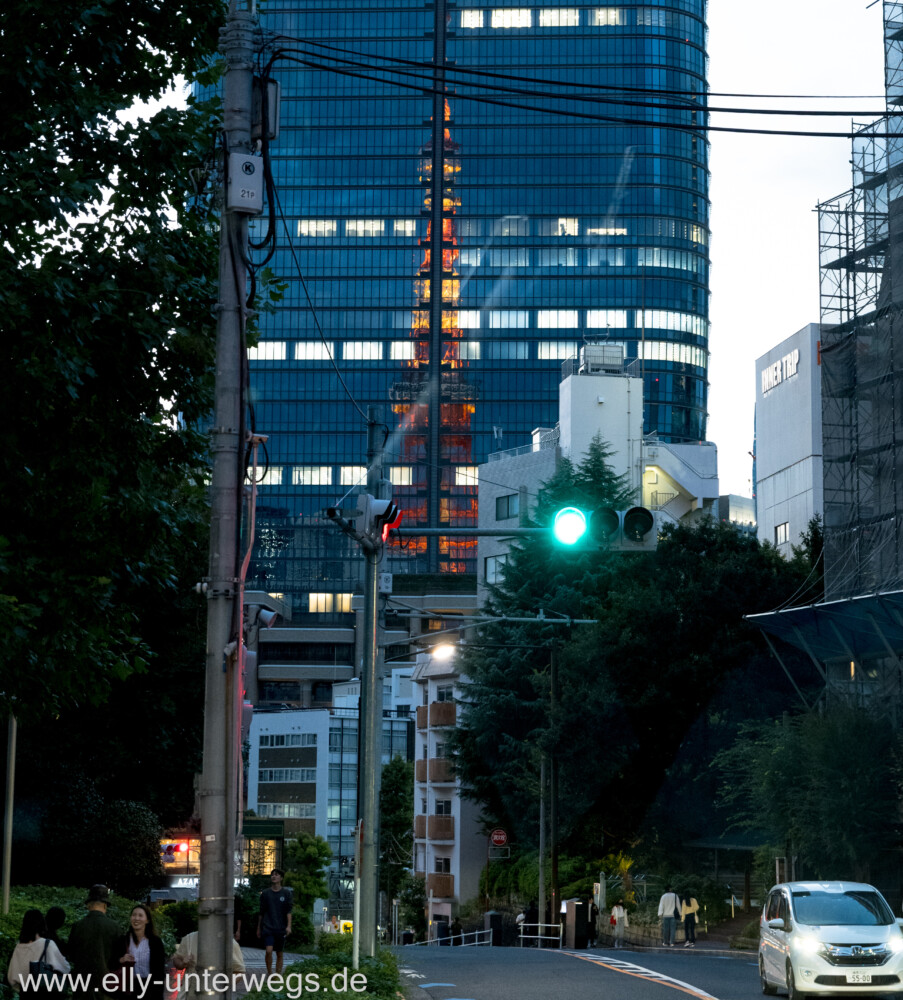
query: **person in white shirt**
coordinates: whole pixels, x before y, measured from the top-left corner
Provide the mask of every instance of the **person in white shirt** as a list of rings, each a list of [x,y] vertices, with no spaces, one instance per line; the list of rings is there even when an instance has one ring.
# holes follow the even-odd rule
[[[196,972],[198,948],[198,932],[194,931],[185,935],[180,941],[171,959],[172,968],[183,974],[179,978],[179,988],[177,993],[173,994],[173,998],[177,997],[182,998],[187,995],[185,973]],[[233,937],[232,946],[232,974],[240,974],[245,972],[245,965],[243,955],[238,943]]]
[[[627,912],[625,908],[623,899],[619,898],[611,910],[610,923],[613,940],[613,948],[619,948],[623,947],[626,930],[629,925],[629,921]]]
[[[45,937],[46,931],[44,917],[38,909],[27,910],[24,915],[18,943],[15,948],[10,959],[7,975],[8,981],[17,994],[23,989],[23,978],[30,975],[30,963],[42,961],[52,966],[57,973],[64,974],[69,972],[70,967],[54,942]]]
[[[667,947],[673,947],[675,942],[676,924],[680,918],[681,904],[679,896],[668,886],[660,899],[658,913],[662,920],[662,929],[663,945]]]

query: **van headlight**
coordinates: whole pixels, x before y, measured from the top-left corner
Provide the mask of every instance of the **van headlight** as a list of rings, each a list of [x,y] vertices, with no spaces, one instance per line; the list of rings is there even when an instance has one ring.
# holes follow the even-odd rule
[[[887,944],[888,950],[895,954],[903,953],[903,935],[894,935],[888,940]]]
[[[796,943],[797,949],[802,955],[813,956],[819,953],[823,949],[823,944],[815,935],[809,934],[803,934],[798,939]],[[903,943],[903,937],[900,942]]]

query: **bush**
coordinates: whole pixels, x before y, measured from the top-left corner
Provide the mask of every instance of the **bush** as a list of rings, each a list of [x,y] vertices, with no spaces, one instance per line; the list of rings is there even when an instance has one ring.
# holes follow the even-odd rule
[[[154,910],[155,925],[158,921],[158,916],[170,921],[173,933],[177,940],[181,940],[185,935],[198,929],[198,903],[193,900],[183,900],[162,905]]]
[[[349,980],[354,973],[350,967],[350,935],[331,935],[336,941],[341,942],[344,937],[348,939],[348,951],[327,945],[327,951],[314,958],[290,965],[285,970],[285,976],[316,976],[320,986],[320,992],[329,992],[330,1000],[396,1000],[401,990],[397,962],[390,952],[381,949],[375,958],[361,958],[358,972],[365,977],[366,991],[332,989],[332,979],[347,972]],[[246,1000],[290,1000],[289,993],[297,1000],[298,989],[284,989],[280,991],[261,990],[248,993]],[[310,981],[304,978],[303,983]]]

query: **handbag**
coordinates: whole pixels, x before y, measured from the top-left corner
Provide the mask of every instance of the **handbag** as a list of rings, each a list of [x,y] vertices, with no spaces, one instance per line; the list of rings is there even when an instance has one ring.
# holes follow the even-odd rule
[[[612,915],[611,914],[610,921],[610,925],[615,926],[616,926],[617,922],[616,916]]]
[[[46,939],[39,961],[29,961],[29,971],[32,981],[37,988],[49,989],[50,985],[49,978],[57,973],[57,971],[54,966],[45,960],[48,946],[51,941]]]

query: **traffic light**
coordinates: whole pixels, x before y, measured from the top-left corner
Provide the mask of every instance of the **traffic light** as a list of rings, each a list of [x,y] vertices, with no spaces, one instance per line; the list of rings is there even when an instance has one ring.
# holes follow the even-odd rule
[[[584,549],[589,545],[621,552],[633,551],[638,552],[655,550],[658,538],[658,528],[656,515],[645,507],[635,507],[625,510],[604,506],[589,512],[573,506],[567,506],[557,511],[554,516],[552,529],[555,539],[563,545],[574,546]]]
[[[386,542],[391,531],[401,523],[402,513],[398,507],[392,500],[378,499],[369,494],[363,494],[358,497],[358,507],[354,516],[357,524],[357,530],[373,541],[378,541]]]
[[[652,551],[657,547],[658,533],[655,513],[646,508],[636,506],[622,512],[608,506],[592,511],[590,532],[594,541],[602,547],[614,551]]]

